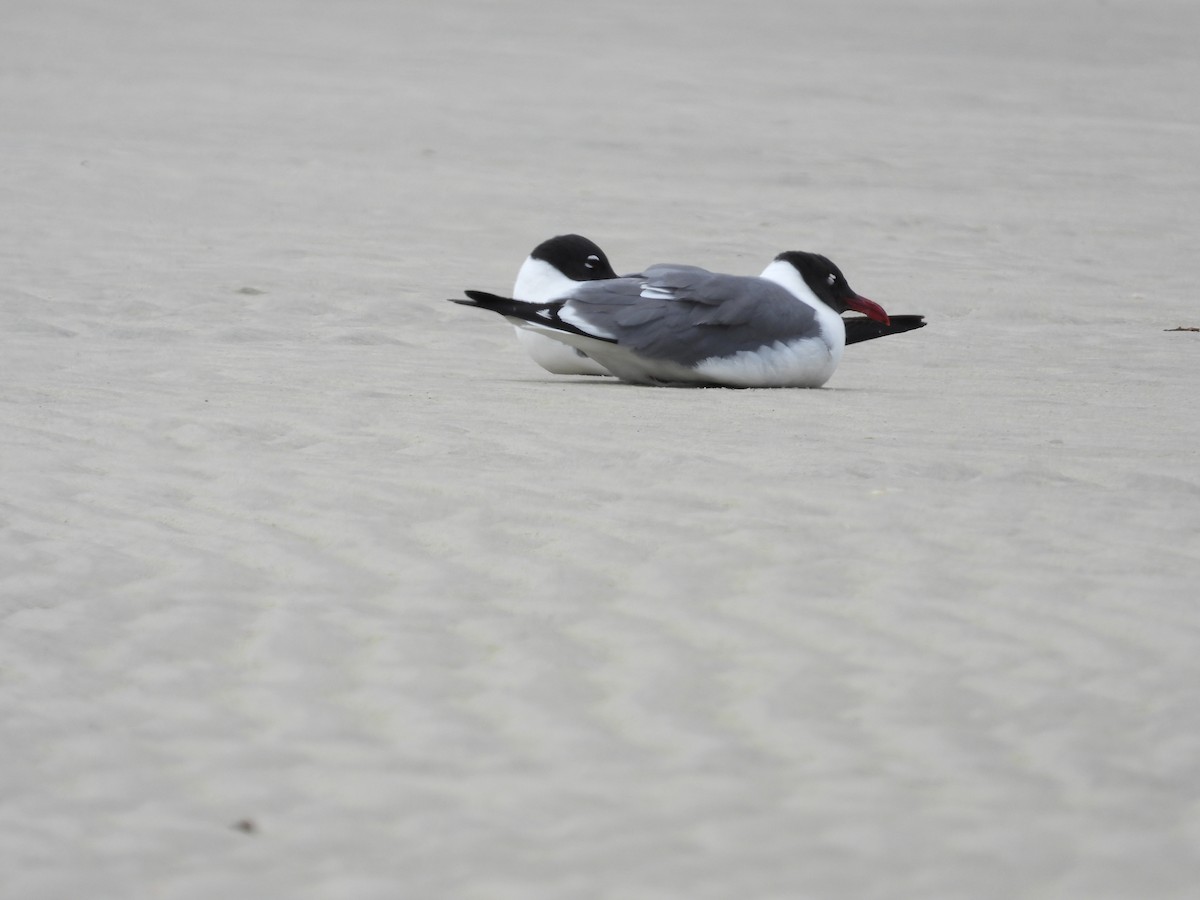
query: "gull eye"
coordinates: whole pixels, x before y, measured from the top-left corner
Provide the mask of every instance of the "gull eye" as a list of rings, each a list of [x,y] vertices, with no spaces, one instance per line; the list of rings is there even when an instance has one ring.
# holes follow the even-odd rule
[[[589,255],[586,259],[585,264],[585,268],[592,269],[596,267],[599,263],[599,257],[595,255]]]
[[[829,274],[827,277],[827,285],[833,286],[837,281],[837,277],[833,274]]]

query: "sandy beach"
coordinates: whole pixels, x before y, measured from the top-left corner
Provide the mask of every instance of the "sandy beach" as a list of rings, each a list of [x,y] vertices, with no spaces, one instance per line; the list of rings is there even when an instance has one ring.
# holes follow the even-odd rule
[[[0,896],[17,900],[251,897],[362,900],[830,900],[1186,900],[1200,880],[1200,332],[1196,293],[1200,228],[1200,5],[1180,0],[762,2],[670,4],[286,2],[9,2],[0,32]],[[925,329],[851,347],[823,390],[673,390],[549,375],[531,363],[501,319],[444,302],[469,287],[504,293],[533,245],[563,231],[597,240],[620,272],[668,261],[751,275],[786,248],[824,252],[889,312],[927,315]]]

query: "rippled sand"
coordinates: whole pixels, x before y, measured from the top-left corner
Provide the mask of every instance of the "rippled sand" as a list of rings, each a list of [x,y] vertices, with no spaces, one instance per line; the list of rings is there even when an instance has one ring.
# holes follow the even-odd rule
[[[1200,6],[1181,2],[865,3],[509,4],[255,3],[68,3],[13,5],[0,32],[0,854],[5,896],[32,898],[673,898],[1192,898],[1200,872],[1200,661],[1200,334],[1196,301],[1200,136],[1193,110]],[[623,271],[669,260],[752,274],[780,249],[815,249],[837,260],[856,289],[894,311],[927,314],[925,330],[849,348],[829,388],[818,391],[669,390],[548,376],[526,359],[504,322],[442,302],[467,287],[504,291],[533,244],[563,230],[592,236]]]

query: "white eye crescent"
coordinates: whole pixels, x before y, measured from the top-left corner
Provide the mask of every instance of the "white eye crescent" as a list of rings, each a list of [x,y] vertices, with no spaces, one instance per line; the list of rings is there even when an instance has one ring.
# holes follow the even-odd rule
[[[827,283],[831,286],[835,284],[837,280],[836,275],[830,273],[827,277]]]
[[[591,269],[595,267],[599,262],[598,256],[594,255],[589,255],[585,262],[585,267]]]

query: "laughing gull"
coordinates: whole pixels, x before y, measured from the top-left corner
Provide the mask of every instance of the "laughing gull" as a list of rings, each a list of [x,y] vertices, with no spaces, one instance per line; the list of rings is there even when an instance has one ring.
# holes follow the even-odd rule
[[[533,303],[547,303],[570,296],[572,290],[585,282],[619,278],[603,250],[588,238],[575,234],[563,234],[544,241],[532,251],[519,270],[513,289],[513,299]],[[537,364],[554,375],[611,375],[609,371],[589,357],[579,348],[521,325],[515,325],[514,329],[521,344]],[[886,323],[861,316],[844,318],[846,345],[874,339],[923,327],[926,323],[921,315],[895,315]]]
[[[573,233],[554,237],[538,245],[520,267],[513,290],[514,299],[531,303],[547,303],[567,296],[582,283],[618,277],[601,248],[585,237]],[[572,375],[610,375],[607,370],[592,360],[581,350],[559,340],[520,326],[514,326],[519,341],[536,363],[553,374]]]
[[[780,253],[758,278],[718,274],[693,266],[655,265],[638,275],[577,282],[555,299],[532,302],[467,290],[468,299],[452,301],[495,311],[519,327],[559,341],[581,351],[621,380],[639,384],[711,385],[738,387],[820,387],[833,375],[845,346],[846,332],[841,313],[852,309],[885,326],[890,324],[884,308],[852,291],[839,268],[820,254],[792,251]]]

